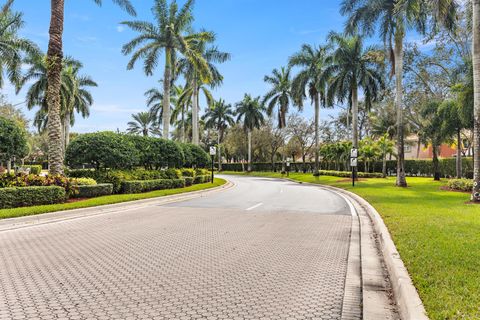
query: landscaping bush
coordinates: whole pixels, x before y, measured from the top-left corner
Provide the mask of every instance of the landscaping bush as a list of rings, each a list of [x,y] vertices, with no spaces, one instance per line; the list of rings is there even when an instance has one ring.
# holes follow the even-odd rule
[[[211,175],[211,172],[207,169],[206,169],[199,168],[195,169],[195,175]]]
[[[352,176],[352,172],[348,171],[337,171],[323,170],[319,170],[319,175],[331,176],[340,177],[351,178]],[[357,177],[360,178],[383,178],[382,173],[375,173],[357,172]]]
[[[459,191],[471,192],[473,189],[473,180],[465,179],[452,179],[448,181],[447,185],[449,189]]]
[[[183,177],[194,177],[195,175],[195,171],[194,169],[190,169],[184,168],[185,169],[181,169],[181,173]]]
[[[22,187],[0,188],[0,209],[12,208],[28,206],[52,204],[61,203],[65,201],[67,196],[65,189],[58,186],[49,186],[43,187],[36,186],[32,187]]]
[[[79,186],[92,185],[96,185],[97,183],[94,179],[90,178],[74,178],[70,179],[72,183],[73,183]]]
[[[178,188],[185,188],[185,179],[160,179],[158,180],[131,181],[124,181],[122,184],[122,193],[129,194],[136,193],[140,193],[157,190],[173,189]]]
[[[0,161],[9,161],[15,157],[18,159],[24,157],[28,154],[27,135],[24,129],[17,125],[15,121],[10,120],[0,116]]]
[[[139,163],[139,153],[129,138],[125,135],[112,132],[98,132],[80,135],[71,142],[68,147],[66,153],[66,161],[69,166],[80,166],[86,164],[94,166],[97,170],[101,168],[109,168],[113,169],[120,168],[131,168]]]
[[[192,177],[184,177],[183,179],[185,180],[185,184],[188,188],[188,186],[192,186],[194,183],[194,179],[196,178]]]
[[[196,175],[194,179],[194,184],[200,184],[204,183],[211,182],[211,175]]]
[[[21,174],[13,175],[15,174],[4,174],[0,176],[0,188],[17,187],[45,186],[58,186],[64,188],[68,197],[74,194],[76,190],[76,184],[71,181],[67,177],[58,175],[54,176],[49,175],[47,176],[41,176],[30,174],[29,175]]]
[[[196,145],[184,143],[185,144],[180,144],[181,147],[185,156],[184,166],[192,168],[204,168],[209,166],[211,162],[210,157],[207,152],[200,147]]]
[[[96,184],[94,185],[80,185],[79,184],[77,193],[75,195],[76,198],[92,198],[101,196],[110,195],[113,193],[113,184]]]
[[[30,174],[38,175],[40,174],[42,170],[42,166],[40,165],[28,165],[30,166],[25,166],[21,168],[29,169]]]

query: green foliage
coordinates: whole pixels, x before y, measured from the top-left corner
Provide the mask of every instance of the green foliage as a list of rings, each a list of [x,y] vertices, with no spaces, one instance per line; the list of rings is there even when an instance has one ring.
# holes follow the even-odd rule
[[[182,177],[194,177],[195,175],[195,170],[193,169],[189,169],[185,168],[181,170]]]
[[[196,175],[194,179],[194,184],[200,184],[204,183],[211,182],[211,175]]]
[[[194,177],[189,177],[187,176],[182,178],[185,180],[185,185],[188,187],[193,185],[194,183]]]
[[[105,168],[117,169],[118,168],[130,168],[137,164],[139,160],[139,154],[133,143],[124,135],[111,132],[99,132],[95,133],[82,134],[71,142],[67,148],[66,157],[66,162],[71,166],[87,164],[93,165],[96,169]]]
[[[73,178],[69,180],[73,181],[71,182],[79,186],[96,185],[97,183],[94,179],[90,178]]]
[[[185,180],[181,179],[160,179],[158,180],[131,181],[124,181],[122,184],[122,192],[126,194],[141,193],[156,190],[160,190],[180,188],[185,188]]]
[[[155,160],[154,164],[157,169],[167,167],[172,168],[180,168],[184,165],[184,161],[185,161],[183,152],[180,146],[174,142],[169,140],[161,139],[156,139],[154,143],[153,152],[153,156]]]
[[[58,186],[64,188],[68,197],[72,195],[76,192],[76,185],[71,181],[67,177],[58,175],[54,176],[50,175],[46,176],[42,176],[31,174],[28,175],[22,174],[15,175],[11,174],[4,174],[0,176],[0,188],[19,187],[44,186]]]
[[[15,121],[0,117],[0,160],[4,161],[12,159],[13,157],[20,158],[25,157],[28,153],[28,147],[27,142],[26,133]]]
[[[42,165],[31,165],[27,167],[30,168],[30,173],[32,174],[39,175],[41,173],[42,169]]]
[[[210,170],[202,168],[198,168],[196,169],[195,170],[195,175],[208,175],[210,174]]]
[[[64,188],[56,186],[49,186],[43,187],[36,186],[32,187],[18,187],[0,188],[0,209],[21,207],[28,206],[50,204],[60,203],[66,201],[66,193]]]
[[[452,179],[448,181],[447,185],[449,189],[459,191],[471,192],[473,189],[473,180],[465,179]]]
[[[331,176],[340,177],[351,178],[352,176],[352,172],[348,171],[336,171],[324,170],[320,170],[318,175],[325,176]],[[381,178],[383,177],[381,173],[361,172],[357,172],[357,177],[360,178]]]
[[[94,185],[79,185],[78,187],[78,191],[75,195],[76,198],[92,198],[102,196],[111,195],[113,192],[113,184],[96,184]]]
[[[207,152],[200,147],[193,144],[185,143],[180,145],[183,150],[185,157],[184,167],[195,168],[203,168],[208,167],[211,162],[210,157]]]

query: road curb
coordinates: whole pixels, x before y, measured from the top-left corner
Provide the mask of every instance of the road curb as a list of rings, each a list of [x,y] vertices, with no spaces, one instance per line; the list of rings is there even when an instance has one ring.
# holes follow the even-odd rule
[[[172,195],[124,202],[93,207],[51,212],[35,215],[26,216],[4,219],[0,220],[0,232],[8,231],[46,224],[82,218],[90,217],[117,212],[127,211],[152,205],[159,205],[190,200],[214,193],[226,190],[234,186],[232,182],[227,179],[223,179],[227,181],[223,185],[212,188],[194,191]]]

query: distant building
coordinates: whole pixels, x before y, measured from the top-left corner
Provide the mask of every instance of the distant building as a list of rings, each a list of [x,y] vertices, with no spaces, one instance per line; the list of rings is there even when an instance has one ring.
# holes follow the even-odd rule
[[[427,147],[422,143],[419,144],[418,136],[412,135],[405,139],[405,159],[432,159],[433,155],[433,150],[431,144]],[[445,158],[456,157],[457,150],[455,145],[445,143],[441,145],[439,157]],[[468,149],[464,149],[464,154],[468,154]]]

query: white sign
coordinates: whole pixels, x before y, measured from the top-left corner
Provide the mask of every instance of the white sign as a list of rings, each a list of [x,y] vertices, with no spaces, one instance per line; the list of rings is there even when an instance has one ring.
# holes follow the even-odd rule
[[[352,158],[351,157],[350,162],[351,167],[357,167],[358,165],[358,159],[356,158]]]
[[[358,150],[356,148],[352,148],[351,151],[351,158],[357,158],[358,156]]]
[[[211,146],[209,152],[211,156],[215,156],[217,151],[215,146]]]

